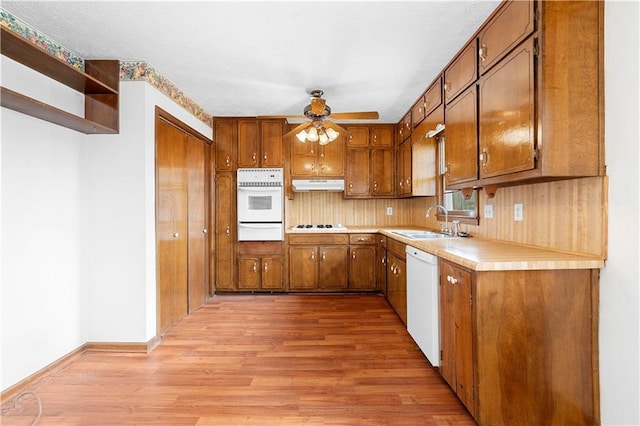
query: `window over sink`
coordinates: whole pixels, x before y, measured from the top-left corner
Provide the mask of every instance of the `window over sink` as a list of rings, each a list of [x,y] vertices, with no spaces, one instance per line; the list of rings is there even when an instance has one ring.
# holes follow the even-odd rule
[[[478,190],[474,189],[470,191],[470,195],[466,198],[463,190],[446,190],[446,172],[445,149],[446,137],[443,135],[438,138],[438,147],[437,152],[438,160],[437,193],[438,203],[444,206],[448,211],[448,221],[457,220],[461,223],[479,225],[478,204]],[[445,220],[444,214],[439,210],[437,216],[440,221]]]

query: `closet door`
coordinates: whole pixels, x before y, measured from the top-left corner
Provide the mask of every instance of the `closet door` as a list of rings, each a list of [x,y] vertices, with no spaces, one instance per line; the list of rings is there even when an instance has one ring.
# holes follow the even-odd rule
[[[186,160],[187,134],[162,120],[156,120],[156,190],[157,204],[156,208],[157,270],[157,332],[161,335],[180,319],[187,314],[187,289],[188,215],[187,175]]]
[[[205,142],[191,135],[187,135],[186,156],[188,179],[187,183],[188,199],[188,313],[205,304],[207,285],[208,287],[206,269],[207,271],[206,253],[208,228],[206,224],[205,183],[206,179],[205,160]]]

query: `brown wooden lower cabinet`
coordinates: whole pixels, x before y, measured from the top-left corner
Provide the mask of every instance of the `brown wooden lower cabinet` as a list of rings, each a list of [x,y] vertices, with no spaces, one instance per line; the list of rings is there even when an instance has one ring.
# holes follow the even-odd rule
[[[387,299],[398,315],[405,324],[407,323],[407,306],[406,283],[406,258],[405,249],[406,245],[392,239],[388,239],[387,244]]]
[[[352,291],[373,291],[377,289],[375,269],[376,259],[376,234],[349,234],[350,245],[349,250],[349,279],[348,288]]]
[[[599,270],[471,271],[441,259],[440,264],[441,312],[441,373],[480,425],[522,425],[563,424],[580,425],[597,424],[599,417],[599,396],[597,342]]]
[[[284,244],[280,242],[238,242],[238,291],[256,291],[281,292],[285,290],[284,271]]]
[[[347,270],[348,238],[347,234],[328,234],[322,235],[312,234],[289,235],[289,291],[347,291]]]

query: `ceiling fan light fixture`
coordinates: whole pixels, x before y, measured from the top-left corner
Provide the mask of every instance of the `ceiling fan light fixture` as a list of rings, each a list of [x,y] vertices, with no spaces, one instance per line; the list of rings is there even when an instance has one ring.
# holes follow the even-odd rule
[[[330,127],[326,129],[326,134],[328,138],[328,141],[331,142],[333,141],[339,136],[339,132],[337,132],[332,128]]]
[[[329,143],[330,141],[328,136],[324,129],[321,129],[319,133],[319,144],[321,145],[325,145]]]
[[[306,135],[307,140],[313,142],[318,141],[319,137],[317,129],[315,127],[311,127],[308,131],[307,136]]]
[[[300,142],[305,143],[307,139],[307,133],[304,129],[295,135]]]

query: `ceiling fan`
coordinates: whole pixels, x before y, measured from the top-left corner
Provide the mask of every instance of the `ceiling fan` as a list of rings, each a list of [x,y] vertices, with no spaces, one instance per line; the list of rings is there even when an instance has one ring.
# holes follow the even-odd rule
[[[303,118],[310,120],[297,126],[287,133],[285,137],[294,134],[302,142],[313,142],[318,141],[319,144],[324,145],[331,142],[337,138],[340,132],[346,132],[346,130],[332,121],[333,120],[372,119],[378,119],[379,115],[377,111],[357,112],[332,113],[330,107],[326,104],[326,100],[322,98],[324,91],[316,89],[310,91],[311,98],[310,104],[305,107],[302,115],[262,116],[258,118]]]

